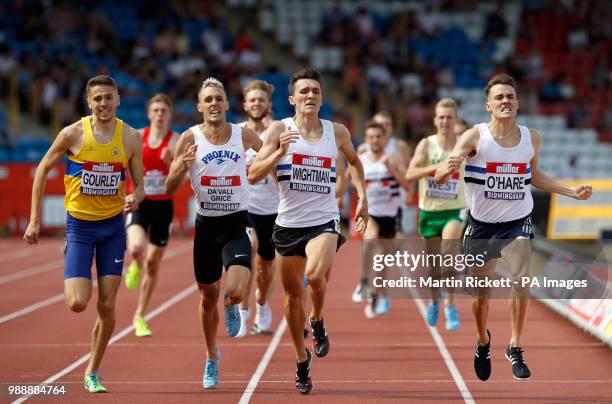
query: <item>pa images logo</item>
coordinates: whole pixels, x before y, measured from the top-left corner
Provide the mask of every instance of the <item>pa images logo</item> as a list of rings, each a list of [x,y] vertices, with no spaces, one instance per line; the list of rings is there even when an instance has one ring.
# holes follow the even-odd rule
[[[110,152],[112,157],[118,158],[120,155],[121,154],[119,148],[117,147],[113,147]]]

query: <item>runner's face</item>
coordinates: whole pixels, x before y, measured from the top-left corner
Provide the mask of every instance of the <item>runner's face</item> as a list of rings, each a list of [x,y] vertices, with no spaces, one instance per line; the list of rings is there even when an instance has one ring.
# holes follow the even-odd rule
[[[367,128],[365,134],[365,140],[368,145],[373,152],[378,153],[382,151],[384,147],[384,139],[385,141],[384,133],[381,129],[375,128]]]
[[[494,118],[501,119],[515,118],[516,117],[519,106],[515,90],[512,86],[503,84],[496,84],[490,89],[488,98],[485,106],[486,110],[492,114]]]
[[[381,125],[385,128],[385,137],[388,138],[392,135],[393,131],[393,125],[392,120],[390,117],[383,115],[375,115],[373,119],[373,121]]]
[[[148,108],[148,118],[150,121],[151,125],[159,128],[168,127],[169,123],[171,119],[172,115],[171,111],[168,105],[163,102],[155,102],[150,104]]]
[[[438,133],[445,135],[454,134],[454,131],[457,118],[456,117],[456,113],[454,108],[446,107],[437,107],[435,111],[434,124],[436,128]]]
[[[268,98],[268,95],[265,91],[256,89],[250,91],[246,94],[244,106],[245,111],[250,119],[258,121],[262,119],[268,114],[270,110],[271,104]]]
[[[295,106],[296,113],[305,114],[318,114],[322,103],[322,94],[320,85],[318,81],[311,79],[299,79],[294,85],[293,94],[289,96],[289,102]]]
[[[216,87],[207,87],[202,89],[199,95],[198,107],[198,111],[202,113],[204,118],[204,121],[213,123],[218,122],[225,122],[226,114],[229,109],[229,104],[227,100],[225,92],[222,88]]]
[[[119,96],[116,90],[112,86],[104,85],[96,85],[89,90],[87,97],[89,107],[98,120],[103,121],[109,121],[115,118],[116,111],[119,104]]]

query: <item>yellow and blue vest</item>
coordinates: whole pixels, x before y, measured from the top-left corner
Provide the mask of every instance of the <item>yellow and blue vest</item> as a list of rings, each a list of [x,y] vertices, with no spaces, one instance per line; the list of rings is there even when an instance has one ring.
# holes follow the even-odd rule
[[[104,144],[97,143],[93,134],[90,117],[85,117],[81,119],[83,130],[83,145],[78,154],[74,155],[69,154],[64,177],[65,191],[64,207],[70,215],[78,219],[90,221],[98,221],[113,217],[119,214],[123,209],[125,201],[124,189],[126,168],[128,164],[127,156],[123,144],[123,120],[116,119],[115,130],[111,142]]]

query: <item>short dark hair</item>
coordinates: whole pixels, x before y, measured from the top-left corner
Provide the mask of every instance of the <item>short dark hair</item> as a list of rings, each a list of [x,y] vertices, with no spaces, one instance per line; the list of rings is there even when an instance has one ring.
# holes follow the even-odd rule
[[[322,84],[321,75],[316,69],[312,68],[308,68],[299,71],[294,74],[291,78],[288,88],[289,90],[289,94],[292,95],[293,94],[294,86],[297,81],[301,79],[309,79],[316,80],[321,86]]]
[[[384,136],[386,131],[383,125],[375,121],[371,120],[368,120],[370,121],[367,121],[364,128],[364,132],[368,130],[369,129],[378,129],[382,131]]]
[[[516,90],[516,83],[514,79],[510,75],[503,73],[495,75],[491,78],[487,84],[484,89],[485,96],[488,97],[491,88],[497,84],[508,85],[512,87],[512,88]]]
[[[104,85],[113,87],[116,91],[118,91],[118,87],[115,81],[112,77],[105,75],[98,75],[89,79],[86,85],[86,92],[89,93],[92,88],[99,85]]]

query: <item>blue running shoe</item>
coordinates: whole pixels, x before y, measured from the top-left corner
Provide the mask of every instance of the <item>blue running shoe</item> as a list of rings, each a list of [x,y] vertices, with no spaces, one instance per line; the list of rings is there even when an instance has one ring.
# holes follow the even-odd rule
[[[430,301],[427,310],[427,321],[428,325],[432,327],[436,326],[438,320],[439,314],[439,303],[435,303],[432,301]]]
[[[235,337],[238,333],[240,329],[241,321],[241,317],[239,311],[238,305],[235,304],[228,308],[228,307],[224,305],[225,321],[225,325],[227,332],[230,337]],[[224,302],[227,298],[227,292],[224,297]]]
[[[220,362],[221,356],[221,352],[217,347],[216,354],[216,360],[207,359],[204,372],[203,379],[203,387],[206,389],[210,389],[214,388],[218,385],[219,381],[218,374],[218,367]]]
[[[375,308],[375,314],[378,315],[386,314],[389,312],[390,304],[390,300],[389,298],[385,296],[381,296],[378,300],[378,301]]]
[[[458,329],[460,325],[460,322],[458,316],[457,311],[455,306],[448,306],[444,309],[446,320],[446,329],[449,331],[454,331]]]

